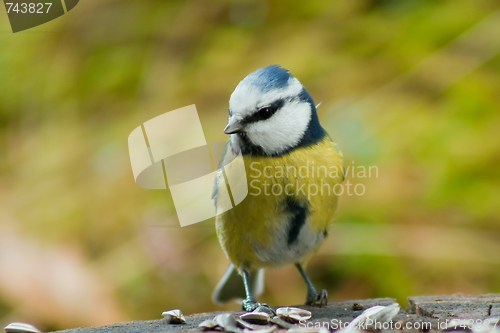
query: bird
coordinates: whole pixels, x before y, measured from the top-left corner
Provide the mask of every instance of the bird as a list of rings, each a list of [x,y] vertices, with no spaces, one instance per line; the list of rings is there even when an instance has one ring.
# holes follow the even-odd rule
[[[327,236],[330,224],[334,221],[338,198],[335,186],[340,186],[344,179],[343,156],[340,150],[320,124],[313,99],[301,83],[286,69],[278,65],[270,65],[251,72],[237,85],[229,99],[228,123],[223,132],[229,136],[216,174],[212,198],[216,209],[216,233],[221,246],[230,261],[229,266],[212,294],[212,300],[219,304],[233,299],[240,300],[243,310],[270,309],[267,304],[257,302],[255,298],[263,292],[263,269],[280,267],[289,264],[296,266],[307,287],[306,304],[320,307],[327,304],[328,293],[325,289],[318,292],[305,271],[305,267]],[[248,194],[237,206],[222,212],[221,193],[227,187],[224,179],[232,169],[220,167],[234,160],[238,155],[243,158],[248,189]]]

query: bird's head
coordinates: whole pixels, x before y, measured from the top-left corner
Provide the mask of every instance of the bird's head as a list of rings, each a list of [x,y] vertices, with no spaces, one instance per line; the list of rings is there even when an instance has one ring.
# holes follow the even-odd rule
[[[243,154],[278,155],[283,154],[304,143],[324,135],[324,131],[319,124],[313,100],[300,82],[285,69],[277,65],[271,65],[259,69],[249,74],[239,83],[230,97],[229,106],[229,122],[224,130],[225,134],[232,134],[230,139],[233,149],[241,150]]]

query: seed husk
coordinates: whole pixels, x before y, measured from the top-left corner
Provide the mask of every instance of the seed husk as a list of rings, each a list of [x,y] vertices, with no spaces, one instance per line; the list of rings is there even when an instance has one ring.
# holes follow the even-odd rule
[[[256,330],[262,327],[262,325],[252,324],[243,320],[240,318],[236,318],[236,320],[238,324],[238,326],[244,329],[255,330]]]
[[[236,318],[233,314],[229,313],[223,313],[225,314],[220,314],[215,317],[214,320],[218,326],[222,328],[226,331],[234,333],[243,333],[243,330],[242,330],[237,327],[237,323]]]
[[[164,311],[162,314],[169,324],[183,324],[186,322],[185,318],[183,314],[180,309],[176,309],[174,310]]]
[[[8,333],[41,333],[38,329],[33,326],[29,324],[17,322],[15,322],[8,324],[5,328],[5,332]]]
[[[247,333],[253,332],[254,333],[270,333],[279,328],[275,325],[269,327],[254,329],[256,330],[245,329],[244,332]]]
[[[277,316],[271,319],[270,318],[270,323],[276,324],[277,325],[282,328],[289,329],[295,326],[292,324],[282,319],[281,319]]]
[[[247,322],[254,324],[258,324],[262,325],[264,324],[268,324],[271,318],[270,317],[268,313],[264,312],[257,312],[253,312],[245,313],[240,316],[241,319]]]
[[[198,326],[205,330],[215,329],[217,327],[217,323],[212,319],[207,319],[200,323]]]
[[[303,309],[292,307],[283,307],[277,309],[276,312],[279,318],[290,322],[295,323],[302,321],[309,320],[312,316],[311,312]]]

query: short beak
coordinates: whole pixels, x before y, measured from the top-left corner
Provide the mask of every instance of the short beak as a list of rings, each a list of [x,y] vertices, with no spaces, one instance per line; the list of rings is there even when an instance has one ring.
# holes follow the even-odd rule
[[[242,124],[235,118],[233,117],[229,119],[229,122],[225,128],[224,131],[225,134],[232,134],[236,133],[241,132],[241,131],[243,127]]]

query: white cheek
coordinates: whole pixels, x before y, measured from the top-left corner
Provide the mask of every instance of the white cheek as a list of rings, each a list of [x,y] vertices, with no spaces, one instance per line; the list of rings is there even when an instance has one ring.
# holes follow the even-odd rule
[[[255,145],[262,147],[265,153],[270,154],[278,154],[297,145],[303,137],[311,118],[311,107],[308,103],[296,101],[287,103],[275,114],[268,120],[258,122],[248,125],[246,130],[249,140]]]

